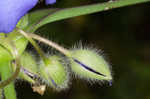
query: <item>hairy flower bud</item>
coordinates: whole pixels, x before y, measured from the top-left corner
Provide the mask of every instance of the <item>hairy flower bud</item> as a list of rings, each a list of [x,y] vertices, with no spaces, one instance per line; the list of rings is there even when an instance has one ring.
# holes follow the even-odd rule
[[[85,78],[91,80],[105,80],[109,81],[112,80],[111,72],[109,66],[109,65],[102,56],[99,55],[96,51],[85,49],[75,49],[77,50],[72,50],[71,53],[72,58],[71,61],[71,68],[73,72],[77,75],[82,78]]]
[[[21,55],[20,59],[21,63],[21,71],[19,75],[19,79],[20,78],[24,80],[26,80],[31,83],[35,83],[34,79],[35,79],[37,75],[38,77],[38,68],[36,62],[34,58],[30,53],[25,52]],[[13,66],[14,68],[14,65]],[[15,68],[14,69],[15,71]]]
[[[64,66],[60,61],[60,58],[57,56],[53,56],[49,57],[50,62],[46,67],[43,62],[40,64],[40,73],[41,79],[42,77],[44,81],[53,88],[57,90],[58,91],[62,90],[66,88],[67,88],[68,80],[68,74],[65,67]]]

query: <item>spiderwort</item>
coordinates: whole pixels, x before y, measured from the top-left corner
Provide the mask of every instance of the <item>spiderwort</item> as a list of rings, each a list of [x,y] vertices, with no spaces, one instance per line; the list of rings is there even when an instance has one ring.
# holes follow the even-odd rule
[[[1,14],[0,21],[0,33],[3,32],[3,33],[7,33],[12,32],[18,22],[24,15],[28,13],[28,11],[32,9],[38,2],[38,0],[1,0],[0,3],[0,16]],[[56,2],[56,0],[46,0],[46,4],[52,4]]]

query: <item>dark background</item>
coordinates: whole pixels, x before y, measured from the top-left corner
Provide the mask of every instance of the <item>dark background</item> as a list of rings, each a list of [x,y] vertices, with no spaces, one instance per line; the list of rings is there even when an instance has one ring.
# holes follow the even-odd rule
[[[79,43],[81,40],[83,44],[88,46],[92,44],[97,48],[102,50],[107,58],[109,63],[112,65],[113,74],[114,81],[112,86],[105,84],[102,85],[96,84],[91,85],[84,81],[77,79],[73,79],[71,86],[70,84],[70,89],[63,92],[56,92],[50,89],[47,90],[43,97],[38,94],[33,92],[29,84],[25,82],[17,82],[16,87],[18,99],[78,99],[150,99],[150,3],[146,3],[144,4],[140,4],[132,6],[114,9],[109,11],[101,12],[89,15],[82,16],[60,21],[54,23],[48,24],[40,28],[37,32],[41,33],[40,35],[47,38],[57,42],[61,44],[67,48],[71,48],[74,45]],[[58,0],[57,3],[51,6],[45,6],[44,3],[39,4],[35,9],[46,7],[55,8],[53,7],[62,8],[71,7],[84,5],[107,1],[107,0]],[[48,51],[46,45],[41,45],[45,51]]]

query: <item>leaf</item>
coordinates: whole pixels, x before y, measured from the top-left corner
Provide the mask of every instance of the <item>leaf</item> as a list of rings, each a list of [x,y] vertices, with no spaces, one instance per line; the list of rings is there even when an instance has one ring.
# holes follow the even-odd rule
[[[38,22],[39,24],[39,22],[43,20],[41,19],[46,19],[44,18],[48,16],[52,14],[51,13],[55,12],[57,9],[44,9],[36,11],[35,11],[31,13],[28,14],[28,26],[24,29],[30,32],[33,31],[33,29],[32,31],[33,27],[35,27]],[[35,28],[34,30],[36,30]]]
[[[25,37],[18,33],[16,32],[18,31],[14,31],[7,35],[7,37],[6,39],[5,34],[1,33],[0,36],[0,59],[4,59],[5,56],[6,60],[8,57],[8,59],[12,59],[12,55],[10,54],[11,52],[14,53],[14,51],[12,47],[8,41],[8,40],[12,40],[12,41],[17,49],[17,52],[18,50],[19,54],[22,54],[25,49],[27,45],[28,41]],[[7,53],[10,52],[9,54]]]
[[[117,0],[115,1],[110,1],[108,2],[95,4],[83,6],[70,8],[60,9],[52,9],[40,10],[35,12],[29,13],[29,25],[26,29],[27,31],[32,32],[33,32],[40,27],[48,23],[54,22],[56,21],[65,19],[77,16],[89,14],[103,11],[108,10],[115,8],[131,5],[139,3],[142,3],[150,1],[150,0]]]
[[[17,27],[21,28],[22,29],[23,29],[28,26],[28,15],[26,15],[22,17],[17,24]]]

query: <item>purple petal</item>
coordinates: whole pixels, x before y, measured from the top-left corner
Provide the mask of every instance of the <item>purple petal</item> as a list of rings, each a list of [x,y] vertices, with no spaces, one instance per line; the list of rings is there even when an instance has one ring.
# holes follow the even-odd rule
[[[112,80],[109,81],[109,86],[112,86]]]
[[[49,4],[53,4],[57,1],[55,0],[46,0],[46,4],[48,5]]]
[[[37,4],[38,0],[0,0],[0,32],[7,33],[12,32],[14,28],[15,28],[17,23],[21,18],[23,16],[31,9]]]

